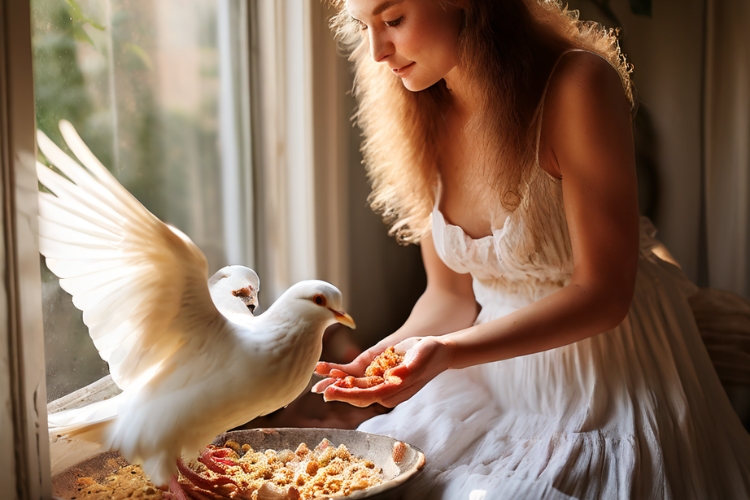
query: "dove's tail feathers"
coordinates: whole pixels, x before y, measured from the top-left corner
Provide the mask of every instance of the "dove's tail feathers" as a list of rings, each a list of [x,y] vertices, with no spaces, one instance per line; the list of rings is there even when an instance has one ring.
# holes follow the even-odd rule
[[[87,441],[105,444],[108,438],[108,431],[117,416],[120,397],[116,396],[109,399],[78,408],[50,414],[48,418],[49,437],[73,437]]]
[[[106,444],[109,437],[109,432],[112,427],[113,419],[105,421],[83,424],[62,429],[62,432],[57,432],[53,435],[50,430],[50,437],[55,437],[72,438],[93,443],[104,444],[105,448],[108,448]]]

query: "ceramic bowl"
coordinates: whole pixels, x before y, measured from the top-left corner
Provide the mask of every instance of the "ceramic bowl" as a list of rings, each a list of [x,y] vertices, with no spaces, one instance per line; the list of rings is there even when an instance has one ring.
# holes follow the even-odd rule
[[[343,443],[353,455],[374,462],[375,466],[382,470],[383,482],[379,485],[363,490],[356,491],[345,497],[335,497],[350,500],[391,500],[398,499],[405,483],[418,474],[425,464],[424,454],[416,447],[406,444],[405,451],[398,463],[394,460],[393,451],[397,441],[389,437],[352,430],[306,428],[278,428],[229,431],[216,437],[213,444],[222,445],[228,440],[250,445],[256,451],[271,449],[277,450],[288,449],[295,450],[300,443],[306,443],[311,449],[324,439],[328,439],[335,447]],[[115,472],[118,467],[127,466],[127,462],[117,452],[108,452],[97,455],[74,466],[53,477],[53,493],[56,499],[69,499],[77,495],[76,479],[80,477],[90,476],[95,480],[100,481]],[[324,500],[325,497],[319,497],[315,500]]]

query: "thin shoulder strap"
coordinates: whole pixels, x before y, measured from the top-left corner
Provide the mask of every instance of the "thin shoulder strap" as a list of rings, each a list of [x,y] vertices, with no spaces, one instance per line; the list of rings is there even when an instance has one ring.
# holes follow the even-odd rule
[[[584,49],[570,49],[565,51],[557,58],[547,79],[539,104],[535,113],[537,121],[536,128],[537,126],[535,144],[535,157],[536,165],[539,166],[539,148],[541,133],[543,112],[546,95],[550,81],[562,57],[571,52],[591,52]]]
[[[438,170],[436,178],[437,178],[437,184],[434,190],[435,200],[433,208],[439,208],[440,203],[442,196],[442,192],[443,188],[441,176],[439,170]]]

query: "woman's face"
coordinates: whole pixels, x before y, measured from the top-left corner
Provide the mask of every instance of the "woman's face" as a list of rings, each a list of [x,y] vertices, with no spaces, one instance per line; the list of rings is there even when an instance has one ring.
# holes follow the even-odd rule
[[[421,91],[436,83],[446,76],[457,64],[458,38],[462,20],[462,13],[459,8],[452,6],[443,6],[439,0],[347,0],[346,4],[350,15],[359,22],[364,35],[369,38],[371,55],[376,62],[387,64],[394,73],[401,78],[404,85],[410,91]]]

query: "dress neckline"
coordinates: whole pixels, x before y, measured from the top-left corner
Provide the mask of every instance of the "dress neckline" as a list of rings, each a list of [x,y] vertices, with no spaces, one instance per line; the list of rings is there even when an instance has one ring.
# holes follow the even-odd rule
[[[491,226],[491,233],[483,236],[475,237],[468,234],[462,226],[451,223],[439,207],[442,194],[442,180],[438,171],[437,180],[437,189],[435,201],[433,208],[433,219],[437,216],[441,220],[443,227],[457,228],[467,240],[477,242],[489,239],[495,239],[497,236],[496,232],[501,232],[505,227],[509,218],[518,212],[514,211],[507,213],[503,219],[503,225],[500,227]],[[560,186],[562,181],[540,168],[539,168],[550,182],[556,186]]]
[[[475,238],[471,236],[459,225],[453,224],[448,221],[444,215],[440,210],[436,204],[433,210],[433,222],[436,217],[438,217],[442,224],[443,228],[456,228],[463,236],[466,239],[473,242],[479,242],[490,239],[494,240],[495,236],[495,231],[499,231],[499,229],[492,229],[492,234],[487,235]]]

